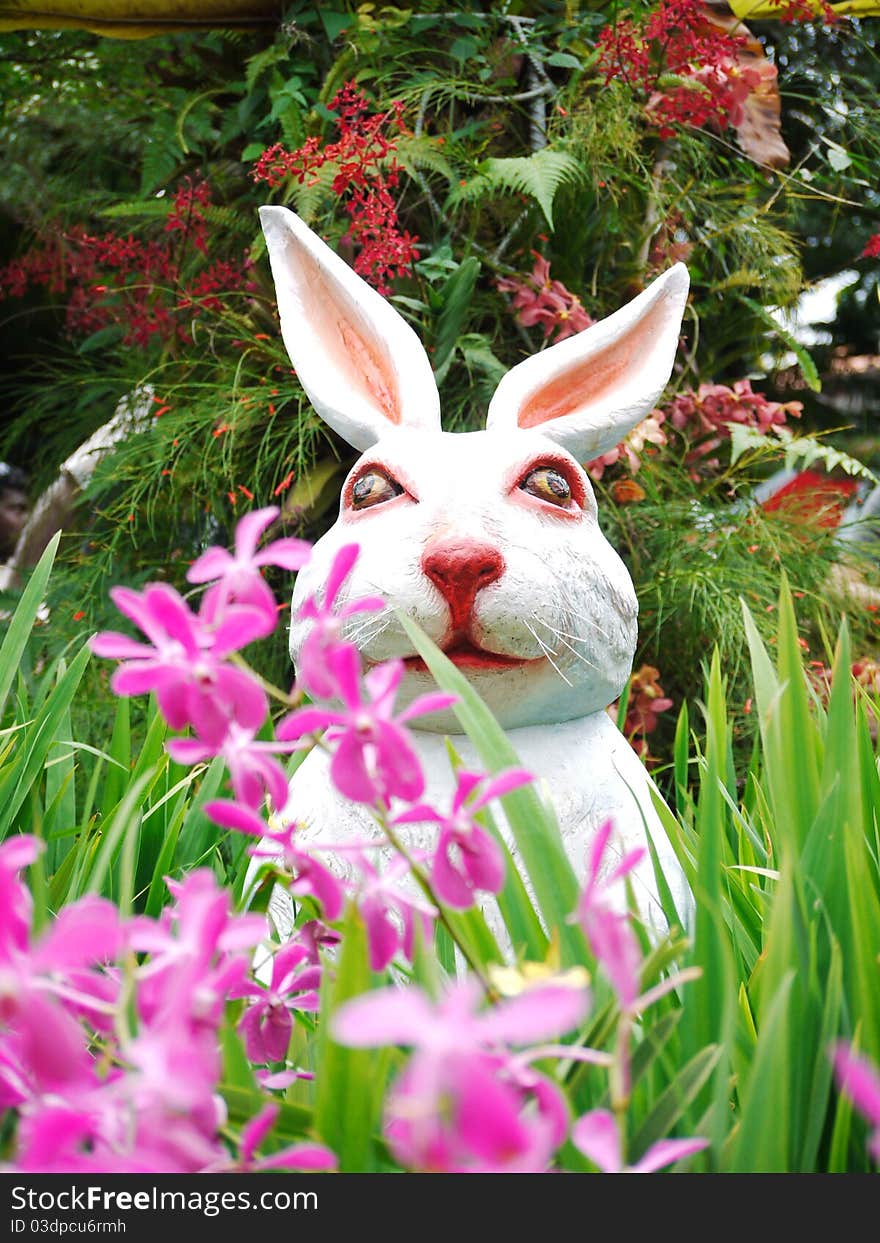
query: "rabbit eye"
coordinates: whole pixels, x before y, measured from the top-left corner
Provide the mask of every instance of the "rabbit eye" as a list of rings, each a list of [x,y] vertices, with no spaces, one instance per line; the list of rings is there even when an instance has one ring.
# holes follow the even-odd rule
[[[383,473],[373,470],[366,473],[356,480],[351,490],[351,509],[359,510],[378,505],[402,494],[403,488],[395,481]]]
[[[549,467],[540,467],[530,472],[519,485],[521,489],[541,499],[565,508],[570,505],[572,498],[572,491],[570,483],[559,471]]]

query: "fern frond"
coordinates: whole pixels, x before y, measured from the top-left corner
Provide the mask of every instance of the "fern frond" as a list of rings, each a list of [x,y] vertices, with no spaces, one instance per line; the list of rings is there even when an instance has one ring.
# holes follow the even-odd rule
[[[264,72],[280,62],[287,60],[290,54],[289,48],[286,43],[274,42],[248,59],[245,74],[245,82],[248,92],[252,91],[260,77]]]
[[[863,463],[813,436],[795,436],[789,428],[782,426],[773,426],[767,434],[739,424],[729,424],[732,448],[731,461],[732,466],[746,451],[784,448],[784,462],[787,469],[801,468],[806,469],[818,462],[829,472],[839,469],[852,476],[863,478],[875,484],[880,482],[872,470]]]
[[[141,173],[140,193],[146,196],[171,179],[179,166],[182,155],[174,130],[174,118],[164,125],[154,125],[152,132],[145,140]]]
[[[422,169],[437,173],[450,183],[456,180],[456,172],[445,154],[441,152],[434,140],[428,137],[405,137],[397,140],[395,152],[397,160],[403,169],[411,176]]]
[[[145,222],[163,219],[170,215],[173,208],[173,199],[169,198],[136,200],[108,205],[97,213],[103,218],[132,220],[139,219]],[[200,213],[210,225],[227,233],[233,232],[245,234],[253,231],[251,220],[245,217],[240,212],[222,205],[208,204],[200,206]]]
[[[447,200],[447,207],[453,208],[462,203],[471,203],[494,195],[513,194],[527,195],[539,205],[550,228],[553,227],[552,207],[556,193],[564,185],[578,180],[583,174],[578,161],[568,154],[547,147],[527,157],[488,158],[479,166],[476,175],[454,189]]]

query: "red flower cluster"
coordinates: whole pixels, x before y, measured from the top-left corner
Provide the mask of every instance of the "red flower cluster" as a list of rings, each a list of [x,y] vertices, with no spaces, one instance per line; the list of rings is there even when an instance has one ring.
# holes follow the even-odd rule
[[[546,338],[555,332],[557,342],[577,333],[590,326],[594,321],[584,309],[580,299],[557,280],[551,280],[549,261],[533,251],[535,262],[532,272],[524,278],[501,278],[495,284],[499,291],[513,294],[512,305],[516,310],[518,321],[526,327],[541,324]]]
[[[667,425],[679,433],[688,446],[685,458],[692,479],[697,480],[719,468],[718,457],[710,457],[723,441],[730,437],[729,424],[738,423],[765,433],[773,426],[785,424],[787,417],[799,417],[802,411],[802,403],[795,401],[781,403],[769,400],[761,393],[753,391],[749,379],[734,382],[732,388],[719,384],[701,384],[698,390],[680,394],[673,399],[666,410]]]
[[[395,100],[387,112],[370,113],[367,99],[352,81],[342,88],[327,107],[337,114],[338,141],[322,146],[315,135],[293,152],[286,151],[280,142],[265,150],[256,162],[252,177],[275,188],[286,176],[294,176],[300,183],[315,184],[318,171],[327,164],[336,167],[331,186],[334,194],[344,199],[344,207],[351,223],[345,239],[359,248],[353,268],[387,297],[390,292],[389,282],[396,276],[409,275],[417,253],[415,247],[416,237],[401,229],[392,190],[398,186],[400,167],[394,156],[397,134],[404,131],[401,102]]]
[[[599,66],[607,82],[617,78],[648,95],[647,117],[659,127],[661,137],[671,137],[677,126],[712,127],[721,130],[742,121],[743,105],[749,94],[760,86],[764,77],[776,73],[775,66],[740,65],[738,58],[747,41],[744,35],[727,33],[707,21],[702,0],[661,0],[659,7],[641,24],[627,17],[603,29],[598,38]]]
[[[210,202],[210,190],[205,182],[194,185],[189,181],[175,193],[172,210],[166,222],[166,233],[181,235],[183,246],[174,238],[147,241],[111,234],[94,237],[78,226],[62,234],[61,230],[0,270],[0,299],[23,296],[31,287],[44,287],[51,293],[67,293],[66,326],[71,335],[87,336],[115,324],[123,328],[122,344],[145,347],[153,341],[166,342],[175,337],[188,338],[190,318],[204,310],[219,311],[223,307],[218,295],[222,291],[249,287],[245,269],[249,264],[220,261],[186,279],[182,270],[188,242],[202,254],[207,254],[207,224],[203,210]],[[188,312],[187,322],[182,322],[182,311]]]
[[[662,687],[659,683],[659,670],[653,666],[643,665],[631,676],[626,716],[622,731],[638,755],[648,764],[651,760],[646,735],[654,731],[658,723],[658,714],[667,710],[673,706],[673,700],[665,695]],[[617,705],[613,704],[608,710],[613,719],[617,716]]]
[[[880,257],[880,233],[876,233],[869,238],[860,255],[861,258],[873,258]]]
[[[586,470],[594,480],[600,481],[606,469],[623,461],[632,475],[636,474],[641,464],[640,454],[645,452],[647,443],[662,447],[668,443],[667,438],[662,426],[666,417],[660,410],[654,410],[632,430],[622,442],[610,451],[590,461],[586,466]],[[644,492],[640,489],[642,495],[638,496],[631,490],[623,493],[623,498],[615,495],[615,500],[631,501],[644,498]]]
[[[211,201],[210,188],[205,181],[193,184],[191,178],[186,178],[184,183],[175,193],[172,211],[166,222],[165,232],[179,232],[203,254],[207,254],[207,222],[202,209],[208,207]]]
[[[839,15],[826,0],[771,0],[771,4],[779,7],[778,20],[784,23],[804,22],[809,23],[820,19],[831,25],[836,24],[840,19]]]
[[[176,310],[191,310],[195,316],[203,309],[217,314],[223,310],[223,302],[218,295],[226,291],[252,287],[244,271],[248,264],[247,260],[240,264],[225,260],[218,260],[193,277],[182,291]]]

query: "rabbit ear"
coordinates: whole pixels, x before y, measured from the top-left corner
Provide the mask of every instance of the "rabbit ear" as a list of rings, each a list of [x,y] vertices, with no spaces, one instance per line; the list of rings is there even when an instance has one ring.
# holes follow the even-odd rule
[[[430,362],[415,332],[378,292],[364,281],[293,212],[281,206],[260,207],[260,217],[269,252],[285,346],[302,385],[319,415],[352,446],[364,451],[395,424],[432,431],[440,429],[439,397]]]
[[[679,262],[627,305],[604,320],[516,365],[501,381],[490,404],[487,420],[488,430],[537,428],[584,463],[614,448],[652,409],[668,381],[674,360],[689,284],[688,270]]]

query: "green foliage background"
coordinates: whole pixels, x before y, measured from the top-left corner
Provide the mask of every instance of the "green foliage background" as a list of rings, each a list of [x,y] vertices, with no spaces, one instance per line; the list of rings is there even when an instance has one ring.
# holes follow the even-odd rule
[[[398,142],[400,219],[420,240],[413,278],[396,281],[391,300],[421,335],[434,360],[447,429],[478,427],[497,381],[512,364],[546,344],[541,329],[520,326],[495,281],[529,272],[536,250],[596,320],[616,309],[666,264],[653,250],[662,238],[687,245],[692,291],[670,393],[751,376],[755,388],[805,402],[804,427],[874,463],[872,420],[877,398],[856,389],[832,400],[822,386],[834,352],[870,353],[880,332],[876,262],[858,256],[880,220],[877,180],[877,61],[874,22],[752,25],[780,72],[783,134],[793,158],[781,171],[758,165],[739,148],[734,131],[682,130],[662,141],[644,116],[644,100],[624,81],[605,82],[597,66],[596,36],[623,11],[606,4],[525,4],[490,13],[478,7],[342,5],[334,9],[296,2],[273,31],[184,33],[124,42],[75,31],[0,33],[1,143],[7,158],[0,191],[0,261],[76,224],[93,232],[161,238],[175,189],[188,177],[211,184],[209,258],[251,256],[253,288],[229,293],[222,312],[194,316],[187,340],[145,350],[121,347],[111,330],[72,342],[63,335],[64,297],[36,294],[0,303],[4,413],[0,455],[33,468],[36,489],[51,479],[60,462],[137,384],[151,384],[164,412],[150,431],[130,439],[101,465],[76,531],[64,535],[48,642],[59,645],[108,621],[107,586],[162,575],[181,585],[186,564],[206,542],[224,537],[244,505],[284,502],[284,529],[314,538],[333,520],[340,483],[355,455],[318,421],[292,375],[280,339],[256,208],[267,200],[289,203],[351,259],[346,218],[324,172],[312,186],[289,181],[271,192],[251,178],[255,159],[274,141],[293,149],[311,135],[334,138],[328,103],[344,81],[355,80],[380,109],[401,99],[408,133]],[[839,550],[817,529],[805,540],[775,524],[756,538],[756,517],[733,505],[784,459],[772,440],[706,484],[690,480],[672,448],[647,459],[640,478],[647,495],[638,505],[617,504],[610,486],[602,486],[602,521],[633,571],[642,606],[641,661],[654,665],[677,704],[695,694],[708,642],[717,642],[732,676],[732,703],[746,701],[738,599],[746,580],[758,624],[769,637],[780,567],[806,597],[801,622],[813,656],[825,660],[841,609],[849,614],[856,654],[875,652],[875,617],[824,590],[828,566]],[[853,272],[828,339],[808,356],[767,312],[792,307],[812,281],[843,271]],[[702,514],[722,538],[694,541],[694,519]],[[851,551],[861,574],[876,582],[875,560]],[[280,643],[270,672],[281,678],[287,657]],[[637,18],[651,7],[634,1],[627,9]],[[658,748],[668,755],[672,725]]]
[[[595,319],[614,310],[652,276],[651,244],[663,221],[688,245],[693,292],[670,393],[749,377],[769,394],[804,400],[802,460],[846,448],[876,465],[871,423],[877,399],[857,391],[849,408],[828,398],[834,350],[868,356],[878,348],[877,264],[858,256],[879,223],[876,35],[870,21],[837,27],[754,25],[781,72],[783,130],[793,161],[779,172],[754,164],[729,132],[683,131],[662,142],[626,83],[604,85],[596,66],[596,36],[615,11],[605,4],[513,4],[502,14],[435,3],[413,9],[339,3],[337,10],[294,2],[274,32],[177,34],[127,44],[76,31],[0,34],[1,145],[7,157],[0,192],[0,263],[66,227],[161,238],[174,190],[188,176],[211,182],[211,257],[252,255],[254,289],[234,291],[220,313],[193,317],[189,340],[139,352],[109,338],[67,340],[61,298],[36,294],[0,304],[4,414],[0,456],[31,466],[37,488],[135,385],[152,385],[163,416],[102,461],[50,579],[49,555],[35,572],[0,648],[0,835],[35,831],[49,846],[32,879],[37,923],[89,891],[155,916],[168,900],[163,879],[206,864],[241,898],[246,839],[216,832],[200,807],[223,788],[222,766],[181,770],[163,749],[167,731],[153,704],[109,700],[106,675],[81,642],[95,627],[114,623],[106,587],[164,577],[182,587],[187,563],[208,542],[225,542],[244,505],[283,501],[283,528],[314,537],[330,523],[351,450],[320,425],[295,381],[282,347],[255,209],[268,198],[293,205],[352,258],[342,240],[347,222],[325,179],[268,193],[251,179],[252,163],[269,144],[332,136],[327,103],[352,78],[382,107],[401,98],[410,133],[399,142],[401,219],[422,246],[413,277],[396,283],[392,299],[432,351],[448,429],[478,426],[500,375],[545,340],[517,323],[495,279],[529,272],[537,249]],[[643,613],[638,661],[655,664],[678,709],[652,747],[665,760],[666,822],[698,901],[693,936],[656,947],[644,967],[646,987],[678,967],[699,966],[702,977],[649,1012],[637,1030],[628,1152],[677,1131],[711,1138],[701,1169],[858,1172],[868,1168],[863,1123],[833,1087],[827,1046],[842,1037],[880,1061],[877,705],[848,679],[853,656],[876,653],[875,614],[829,591],[828,570],[841,551],[827,531],[763,514],[745,504],[752,486],[783,463],[792,447],[769,436],[695,482],[675,445],[642,461],[639,503],[615,501],[613,469],[599,485],[602,522],[634,573]],[[345,1169],[389,1169],[378,1134],[381,1091],[403,1055],[343,1050],[306,1018],[298,1023],[289,1056],[317,1074],[287,1091],[273,1143],[315,1134],[339,1146]],[[569,914],[577,887],[546,808],[524,790],[505,809],[525,845],[536,822],[549,849],[523,851],[538,904],[510,879],[508,924],[531,960],[589,962]],[[853,271],[824,345],[793,351],[767,308],[792,307],[812,280]],[[507,741],[441,654],[424,645],[437,680],[463,694],[462,723],[491,769],[510,762]],[[229,1015],[225,1032],[223,1090],[233,1128],[252,1118],[262,1102]],[[350,914],[339,969],[324,999],[323,1021],[340,1001],[372,986],[360,922]],[[578,1111],[607,1105],[606,1084],[575,1064],[562,1073],[567,1094]],[[612,1048],[619,1016],[601,976],[586,1043]],[[498,957],[476,913],[456,925],[482,966]],[[412,976],[429,989],[452,948],[439,937],[435,955],[417,955]],[[253,660],[282,685],[290,679],[283,639]],[[805,660],[836,664],[830,698],[804,672]],[[878,581],[872,556],[850,555],[870,586]],[[588,1163],[571,1149],[560,1163],[578,1171]],[[43,599],[51,622],[29,631]]]

